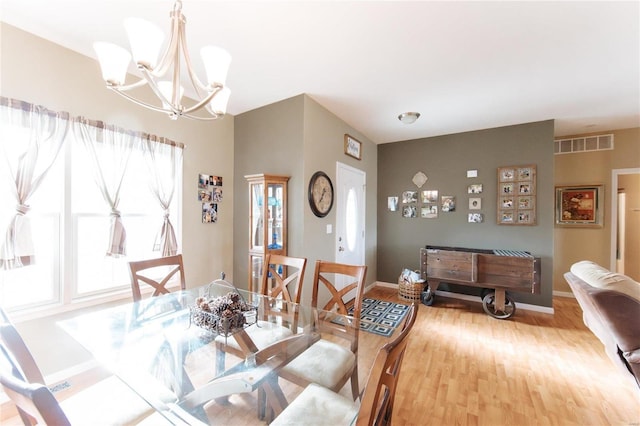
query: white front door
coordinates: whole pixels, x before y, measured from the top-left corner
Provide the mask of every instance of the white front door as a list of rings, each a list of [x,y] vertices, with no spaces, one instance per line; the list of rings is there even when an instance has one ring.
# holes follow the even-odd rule
[[[359,265],[365,264],[365,198],[366,176],[365,172],[342,163],[338,162],[336,174],[336,257],[336,263]],[[337,281],[338,289],[346,286],[349,282],[341,282]]]

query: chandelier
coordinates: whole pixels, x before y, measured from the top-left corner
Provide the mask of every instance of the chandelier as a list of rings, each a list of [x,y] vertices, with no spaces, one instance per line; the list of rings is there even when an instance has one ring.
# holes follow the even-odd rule
[[[170,37],[164,52],[160,55],[164,40],[164,35],[161,29],[150,22],[137,18],[128,18],[123,22],[128,36],[132,54],[122,47],[110,43],[100,42],[93,43],[99,61],[103,78],[108,88],[137,104],[155,111],[166,113],[172,119],[183,117],[200,120],[212,120],[223,117],[226,112],[230,91],[225,85],[228,70],[231,60],[230,54],[224,49],[214,46],[205,46],[200,50],[206,73],[207,84],[203,84],[194,72],[191,60],[187,49],[185,32],[186,18],[181,12],[182,2],[177,0],[170,15],[171,19],[171,28]],[[181,102],[185,90],[181,85],[181,55],[197,99],[193,104],[185,105]],[[134,98],[128,91],[148,85],[157,98],[155,104]],[[124,84],[129,64],[132,57],[142,78],[130,84]],[[206,110],[209,115],[193,114],[200,109]]]

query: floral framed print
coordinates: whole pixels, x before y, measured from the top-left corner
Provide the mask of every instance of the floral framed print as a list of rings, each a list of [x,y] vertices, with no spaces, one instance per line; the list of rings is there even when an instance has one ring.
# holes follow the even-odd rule
[[[521,166],[508,166],[498,168],[497,224],[505,225],[536,225],[536,165],[523,165]]]
[[[602,206],[604,194],[604,185],[599,184],[597,185],[556,186],[556,225],[560,226],[575,227],[603,227],[603,210]]]

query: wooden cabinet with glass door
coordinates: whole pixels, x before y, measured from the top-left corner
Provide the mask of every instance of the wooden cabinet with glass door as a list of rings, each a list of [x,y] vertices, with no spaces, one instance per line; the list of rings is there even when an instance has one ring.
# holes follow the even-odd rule
[[[263,174],[245,175],[249,185],[249,276],[248,291],[259,291],[263,265],[263,260],[265,253],[287,255],[287,184],[290,177],[284,176]]]

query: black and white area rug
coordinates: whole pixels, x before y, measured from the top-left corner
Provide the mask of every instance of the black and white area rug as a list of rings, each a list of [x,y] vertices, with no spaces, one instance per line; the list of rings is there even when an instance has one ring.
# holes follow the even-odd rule
[[[403,320],[409,309],[409,305],[399,304],[394,302],[386,301],[370,298],[364,298],[362,302],[360,329],[369,332],[387,337],[391,335],[395,329]]]

